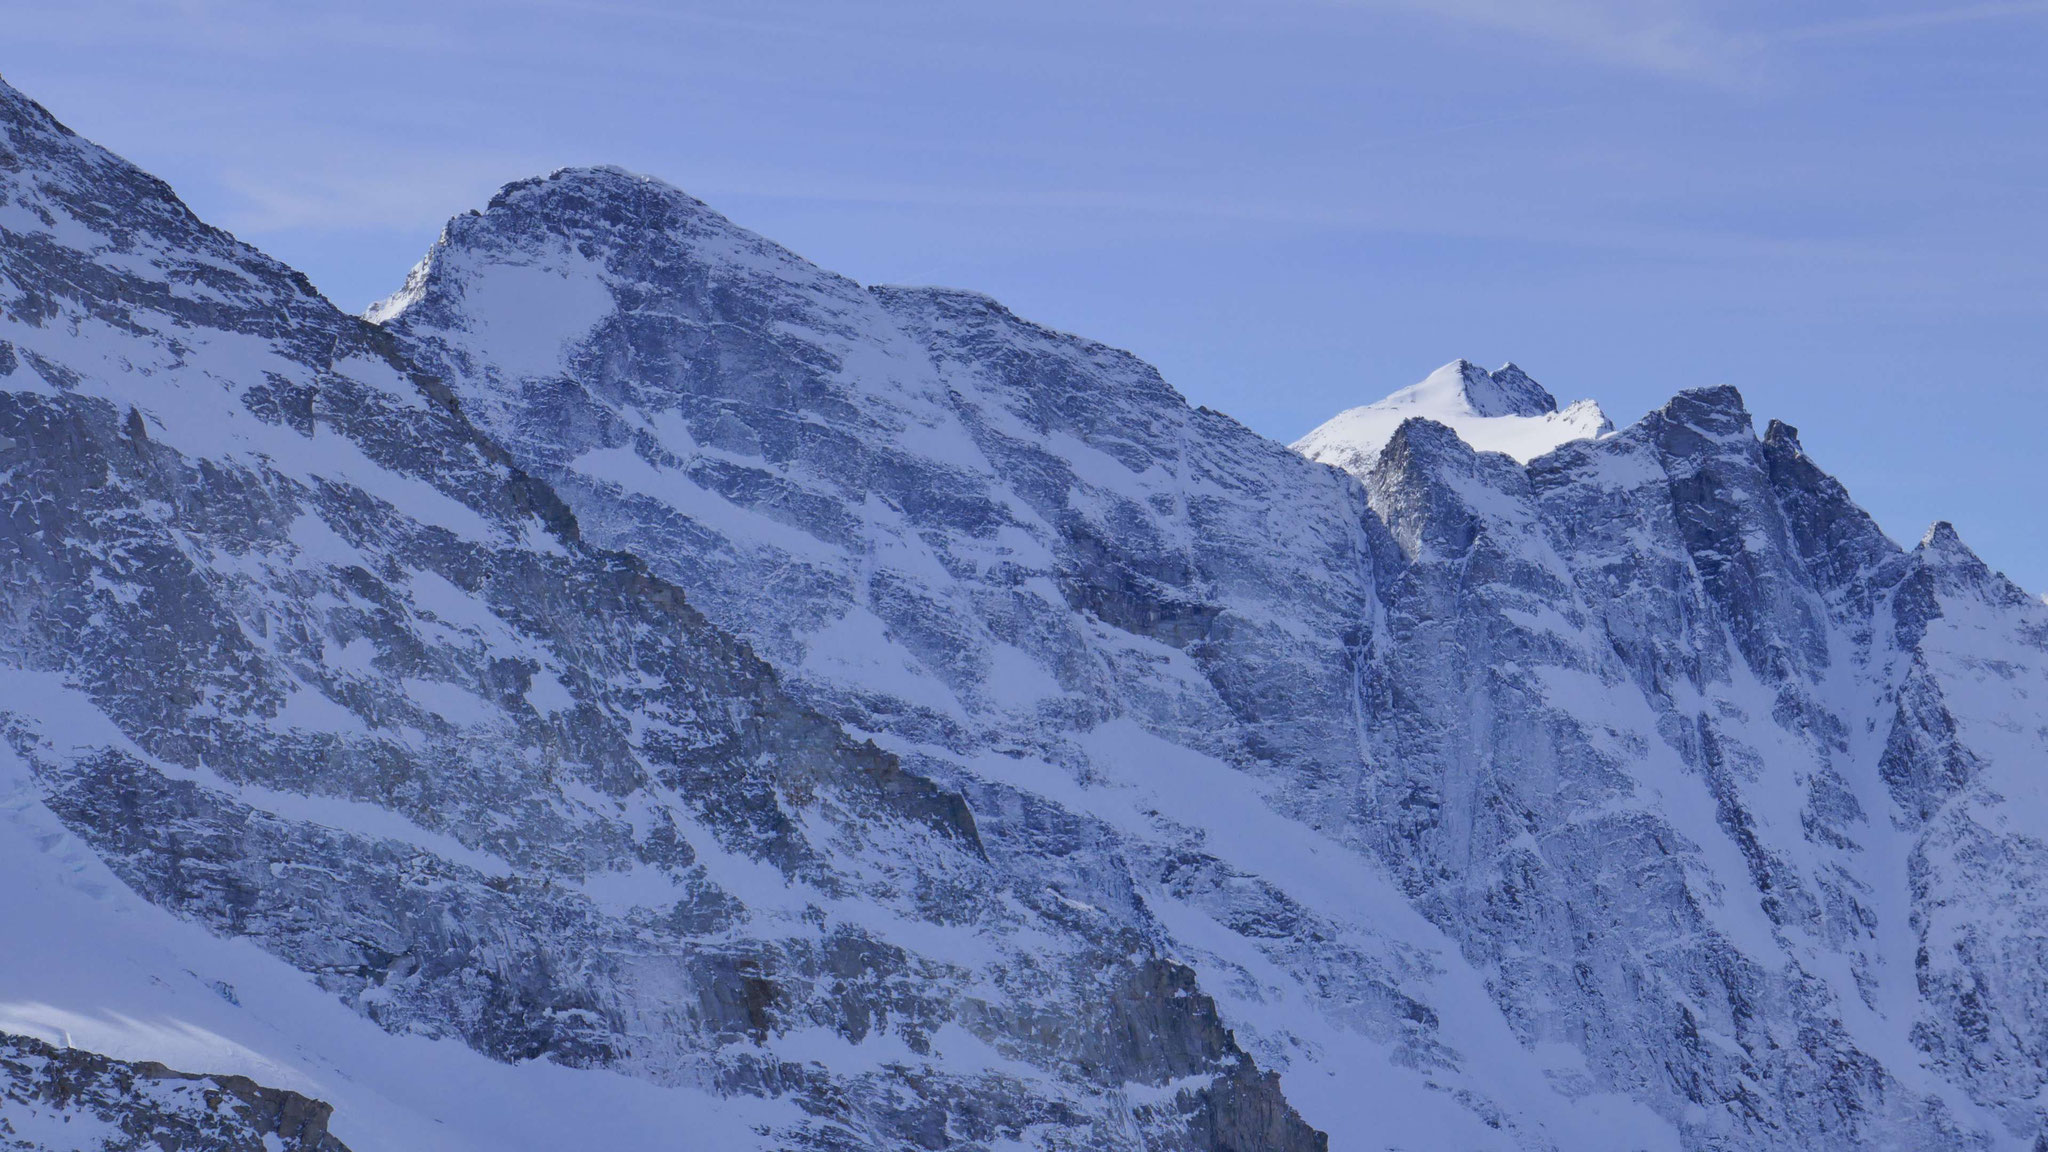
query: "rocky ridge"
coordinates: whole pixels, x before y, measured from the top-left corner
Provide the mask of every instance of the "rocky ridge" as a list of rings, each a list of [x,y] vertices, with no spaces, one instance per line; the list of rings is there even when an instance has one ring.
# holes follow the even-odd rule
[[[179,1073],[152,1062],[129,1064],[74,1049],[54,1047],[24,1036],[0,1036],[0,1146],[15,1149],[95,1146],[117,1152],[149,1149],[169,1152],[349,1152],[326,1131],[332,1107],[291,1092],[262,1087],[243,1077]]]
[[[609,1069],[714,1099],[738,1094],[789,1102],[758,1137],[783,1146],[923,1147],[1014,1139],[1034,1129],[1049,1146],[1321,1146],[1230,1038],[1188,972],[1132,934],[1079,934],[1010,894],[961,799],[788,697],[777,674],[633,556],[586,545],[565,505],[470,426],[452,397],[376,328],[336,311],[292,273],[193,219],[160,184],[73,136],[13,92],[6,93],[6,386],[0,405],[8,499],[0,546],[10,597],[0,628],[8,681],[0,721],[22,785],[129,888],[180,916],[260,946],[393,1034],[455,1039],[491,1059]]]
[[[1759,438],[1733,389],[1688,393],[1615,435],[1596,409],[1539,450],[1502,456],[1472,425],[1407,417],[1332,469],[1195,408],[1130,355],[1036,326],[969,292],[866,287],[816,268],[658,182],[603,168],[519,182],[461,218],[370,323],[338,314],[292,273],[193,219],[160,184],[74,137],[9,89],[0,260],[0,469],[7,470],[0,720],[25,839],[109,872],[94,897],[256,945],[277,1000],[316,985],[364,1050],[448,1043],[532,1080],[580,1068],[582,1091],[645,1091],[645,1116],[729,1118],[720,1147],[1572,1148],[2027,1147],[2041,1134],[2043,813],[2033,784],[2048,738],[2030,704],[2048,685],[2048,615],[1939,526],[1913,551],[1893,545],[1777,423]],[[390,1146],[485,1146],[484,1131],[437,1132],[356,1064],[333,1119],[353,1147],[349,1091]],[[1550,421],[1558,405],[1523,372],[1445,369],[1473,420]],[[284,1057],[230,993],[206,1008],[237,1038],[218,1067]],[[151,1034],[101,1028],[112,1056],[147,1060]],[[62,1004],[0,1018],[0,1028],[49,1032]]]

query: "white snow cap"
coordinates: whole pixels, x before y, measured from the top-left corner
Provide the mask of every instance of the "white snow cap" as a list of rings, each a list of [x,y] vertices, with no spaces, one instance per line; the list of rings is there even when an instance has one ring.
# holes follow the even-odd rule
[[[1419,416],[1446,425],[1475,450],[1505,453],[1523,464],[1570,441],[1609,435],[1615,428],[1594,401],[1580,400],[1560,411],[1553,396],[1512,362],[1492,373],[1462,358],[1440,368],[1419,383],[1369,405],[1343,411],[1293,444],[1291,448],[1307,457],[1361,475],[1370,469],[1402,421]]]

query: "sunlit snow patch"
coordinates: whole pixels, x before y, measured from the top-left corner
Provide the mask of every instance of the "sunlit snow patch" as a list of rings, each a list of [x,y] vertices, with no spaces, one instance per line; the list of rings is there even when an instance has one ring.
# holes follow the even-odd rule
[[[1447,426],[1475,450],[1503,453],[1525,463],[1570,441],[1610,435],[1615,428],[1595,402],[1583,399],[1559,411],[1555,398],[1512,363],[1492,373],[1462,358],[1435,371],[1420,383],[1401,390],[1377,402],[1342,412],[1291,445],[1301,455],[1361,475],[1371,469],[1399,426],[1410,418],[1425,418]]]

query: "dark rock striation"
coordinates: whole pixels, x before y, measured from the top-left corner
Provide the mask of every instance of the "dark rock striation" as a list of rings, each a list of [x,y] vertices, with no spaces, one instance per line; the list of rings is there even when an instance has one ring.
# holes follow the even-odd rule
[[[104,1152],[350,1152],[326,1130],[332,1107],[294,1092],[260,1086],[246,1077],[175,1072],[153,1062],[126,1063],[88,1052],[55,1047],[27,1037],[0,1034],[0,1146],[23,1152],[64,1149]]]
[[[312,983],[401,1046],[442,1041],[538,1077],[560,1067],[631,1080],[663,1106],[731,1116],[764,1149],[2025,1148],[2041,1136],[2048,1061],[2048,814],[2037,779],[2048,759],[2048,610],[1987,569],[1944,524],[1912,551],[1893,544],[1777,422],[1760,439],[1733,388],[1684,393],[1629,428],[1572,441],[1522,464],[1422,418],[1328,468],[1183,400],[1145,363],[954,290],[866,287],[807,264],[658,181],[598,168],[518,182],[450,226],[398,294],[360,319],[339,314],[292,272],[194,219],[164,188],[0,88],[0,727],[24,812],[46,814],[151,907],[260,948],[279,988]],[[1458,366],[1455,386],[1475,417],[1539,419],[1559,406],[1526,372]]]

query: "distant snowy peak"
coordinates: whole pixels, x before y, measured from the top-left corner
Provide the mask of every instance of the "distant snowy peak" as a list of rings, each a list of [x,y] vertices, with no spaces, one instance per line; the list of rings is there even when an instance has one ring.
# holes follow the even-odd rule
[[[1314,460],[1360,474],[1371,468],[1397,429],[1405,420],[1420,417],[1445,425],[1476,450],[1503,453],[1525,463],[1570,441],[1609,435],[1615,428],[1595,402],[1583,399],[1561,410],[1549,392],[1511,362],[1492,373],[1462,358],[1440,368],[1419,383],[1372,404],[1344,411],[1293,444],[1294,450]]]
[[[1545,389],[1514,364],[1509,363],[1497,372],[1488,372],[1476,364],[1461,359],[1438,370],[1422,383],[1396,394],[1390,401],[1413,395],[1425,402],[1432,397],[1453,397],[1463,400],[1474,414],[1487,417],[1515,416],[1538,417],[1557,411],[1556,401]]]

